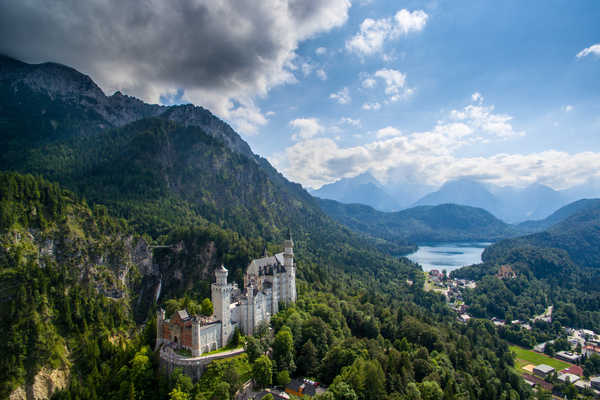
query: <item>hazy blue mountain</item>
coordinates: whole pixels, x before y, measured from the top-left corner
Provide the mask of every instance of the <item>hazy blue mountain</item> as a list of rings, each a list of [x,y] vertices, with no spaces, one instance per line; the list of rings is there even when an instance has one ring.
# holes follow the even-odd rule
[[[398,203],[402,209],[410,207],[423,196],[435,190],[433,186],[420,183],[392,182],[385,183],[385,189]]]
[[[525,188],[503,187],[483,183],[468,179],[460,179],[447,182],[438,190],[421,198],[413,205],[435,205],[447,203],[461,204],[485,209],[504,221],[510,223],[516,223],[527,220],[536,220],[545,218],[557,209],[574,200],[568,193],[557,191],[547,186],[539,184],[533,184]]]
[[[572,201],[579,199],[585,199],[600,198],[600,177],[593,177],[586,180],[583,184],[577,185],[565,190],[561,191],[566,197]]]
[[[543,220],[531,220],[523,222],[518,225],[520,229],[532,232],[545,230],[556,224],[561,222],[577,212],[584,210],[592,209],[600,207],[600,199],[582,199],[562,207]]]
[[[437,205],[450,203],[482,208],[493,213],[501,208],[501,201],[488,190],[484,184],[470,179],[459,179],[446,182],[440,189],[423,197],[416,202],[413,206],[432,205]]]
[[[310,192],[312,195],[320,198],[334,200],[344,203],[351,204],[355,203],[368,205],[378,210],[385,211],[393,211],[401,208],[400,203],[393,198],[376,179],[368,172],[367,172],[352,178],[344,178],[330,184],[325,185],[318,189]]]
[[[508,222],[519,222],[525,220],[534,220],[546,218],[553,212],[564,205],[569,201],[566,195],[547,186],[539,184],[533,184],[527,187],[523,188],[489,186],[489,190],[498,200],[500,205],[498,209],[489,211],[494,212],[497,216]]]

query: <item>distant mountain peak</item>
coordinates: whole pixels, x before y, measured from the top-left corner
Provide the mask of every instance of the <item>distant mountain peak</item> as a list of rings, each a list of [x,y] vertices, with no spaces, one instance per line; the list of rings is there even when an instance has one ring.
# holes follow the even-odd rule
[[[492,212],[497,206],[498,200],[481,182],[466,178],[448,181],[437,191],[429,194],[423,197],[414,204],[414,206],[425,205],[438,205],[447,203],[451,203],[482,208]]]
[[[387,211],[396,210],[400,208],[398,202],[390,195],[386,191],[381,183],[368,171],[354,177],[348,178],[343,178],[333,183],[322,186],[320,189],[312,191],[313,195],[321,198],[339,201],[343,203],[350,204],[356,203],[368,205],[378,210]]]

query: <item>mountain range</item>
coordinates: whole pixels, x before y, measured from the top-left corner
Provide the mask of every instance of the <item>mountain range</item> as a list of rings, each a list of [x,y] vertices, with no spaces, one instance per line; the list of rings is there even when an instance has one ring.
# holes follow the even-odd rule
[[[320,198],[334,200],[348,204],[362,204],[370,206],[379,211],[397,211],[401,209],[409,207],[422,196],[431,191],[431,187],[426,185],[412,184],[390,184],[384,185],[377,180],[371,173],[366,172],[355,177],[349,178],[343,178],[330,184],[324,185],[319,189],[309,191],[312,195]]]
[[[482,208],[452,204],[443,204],[435,206],[418,206],[395,212],[383,212],[362,204],[346,204],[332,200],[318,199],[319,205],[330,217],[358,232],[389,241],[407,244],[416,243],[466,241],[495,241],[543,231],[560,223],[575,214],[587,210],[593,210],[600,207],[600,199],[583,199],[569,204],[557,210],[545,219],[528,221],[514,225],[503,222]]]
[[[532,247],[564,250],[575,263],[582,267],[589,268],[600,268],[600,200],[596,199],[576,202],[554,213],[551,218],[537,226],[543,226],[552,224],[543,231],[520,237],[501,241],[491,246],[484,251],[482,257],[485,262],[490,262],[498,260],[511,249],[526,247]]]
[[[331,200],[323,200],[318,201],[322,209],[332,218],[356,231],[387,240],[414,243],[454,241],[492,241],[519,235],[521,232],[518,228],[505,223],[483,209],[474,207],[451,204],[445,204],[434,206],[419,206],[395,212],[380,212],[369,206],[358,204],[345,204]]]
[[[354,268],[336,255],[361,251],[352,258],[357,261],[367,255],[377,261],[368,263],[375,269],[380,262],[398,266],[399,262],[382,254],[380,250],[395,253],[401,251],[396,244],[367,239],[330,219],[320,208],[315,199],[299,185],[288,181],[263,158],[253,153],[247,143],[227,124],[202,107],[190,105],[161,106],[148,104],[120,93],[106,96],[91,78],[67,66],[53,63],[29,64],[7,57],[0,58],[0,145],[4,150],[0,155],[0,169],[39,175],[59,183],[92,203],[103,203],[116,216],[126,218],[135,230],[163,241],[176,230],[210,227],[236,233],[246,238],[256,238],[258,253],[269,243],[278,243],[291,231],[307,264],[330,257],[339,258],[328,264],[333,267]],[[315,269],[307,267],[301,274]],[[234,277],[242,272],[231,271]],[[308,248],[320,251],[308,252]]]
[[[600,187],[592,181],[564,190],[558,191],[542,184],[533,184],[524,188],[520,188],[507,186],[503,187],[491,184],[485,184],[475,180],[466,178],[447,181],[437,191],[426,185],[393,183],[383,184],[367,172],[353,178],[345,178],[312,191],[313,195],[321,198],[335,200],[346,204],[358,203],[368,205],[380,211],[394,211],[422,205],[437,205],[450,203],[475,207],[485,209],[498,218],[508,223],[517,223],[529,220],[537,220],[545,218],[560,207],[583,197],[594,197],[600,195]]]

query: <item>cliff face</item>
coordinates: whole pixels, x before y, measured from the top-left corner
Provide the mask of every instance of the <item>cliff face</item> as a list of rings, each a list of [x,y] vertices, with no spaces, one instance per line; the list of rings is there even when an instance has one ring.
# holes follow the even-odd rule
[[[43,117],[55,122],[46,128],[53,131],[60,130],[73,131],[79,134],[86,134],[110,128],[120,127],[138,120],[151,117],[159,117],[186,126],[198,127],[211,136],[221,141],[231,150],[249,157],[255,157],[250,148],[230,126],[202,107],[190,105],[163,106],[155,104],[148,104],[136,98],[117,92],[110,96],[106,96],[90,77],[66,66],[54,63],[28,64],[0,55],[0,113],[9,120],[16,119],[28,114],[36,118]],[[75,119],[79,121],[73,126],[69,125]]]
[[[144,240],[127,233],[115,233],[107,236],[89,234],[87,223],[78,221],[74,218],[70,218],[63,224],[58,224],[50,230],[45,230],[33,228],[27,229],[15,226],[0,232],[0,261],[8,265],[13,262],[22,263],[33,263],[42,268],[68,268],[70,274],[80,282],[95,288],[99,294],[116,299],[129,298],[129,288],[142,276],[153,274],[152,266],[152,254]]]
[[[134,325],[131,312],[139,302],[139,288],[144,277],[154,277],[158,274],[152,261],[152,252],[145,239],[134,233],[124,221],[110,217],[104,207],[96,206],[92,209],[73,194],[43,179],[11,173],[0,173],[0,322],[5,335],[0,344],[0,373],[0,397],[36,399],[48,398],[57,388],[65,387],[71,364],[78,362],[86,335],[116,335],[126,337]]]
[[[33,383],[23,386],[18,387],[9,395],[9,400],[42,400],[49,399],[55,391],[60,390],[67,387],[69,376],[69,369],[51,369],[43,368],[34,376]]]

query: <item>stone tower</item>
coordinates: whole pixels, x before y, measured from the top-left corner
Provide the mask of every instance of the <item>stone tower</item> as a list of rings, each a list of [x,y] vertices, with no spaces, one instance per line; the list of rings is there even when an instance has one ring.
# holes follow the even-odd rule
[[[293,241],[290,232],[289,234],[289,239],[284,242],[284,263],[286,278],[286,283],[287,287],[286,293],[287,295],[285,299],[280,299],[288,303],[296,302],[295,268],[293,254]]]
[[[233,290],[233,286],[227,283],[228,271],[223,265],[215,271],[216,279],[216,283],[211,284],[211,294],[214,310],[214,315],[216,319],[221,321],[221,346],[226,346],[232,331],[230,311],[230,307],[231,295]]]

